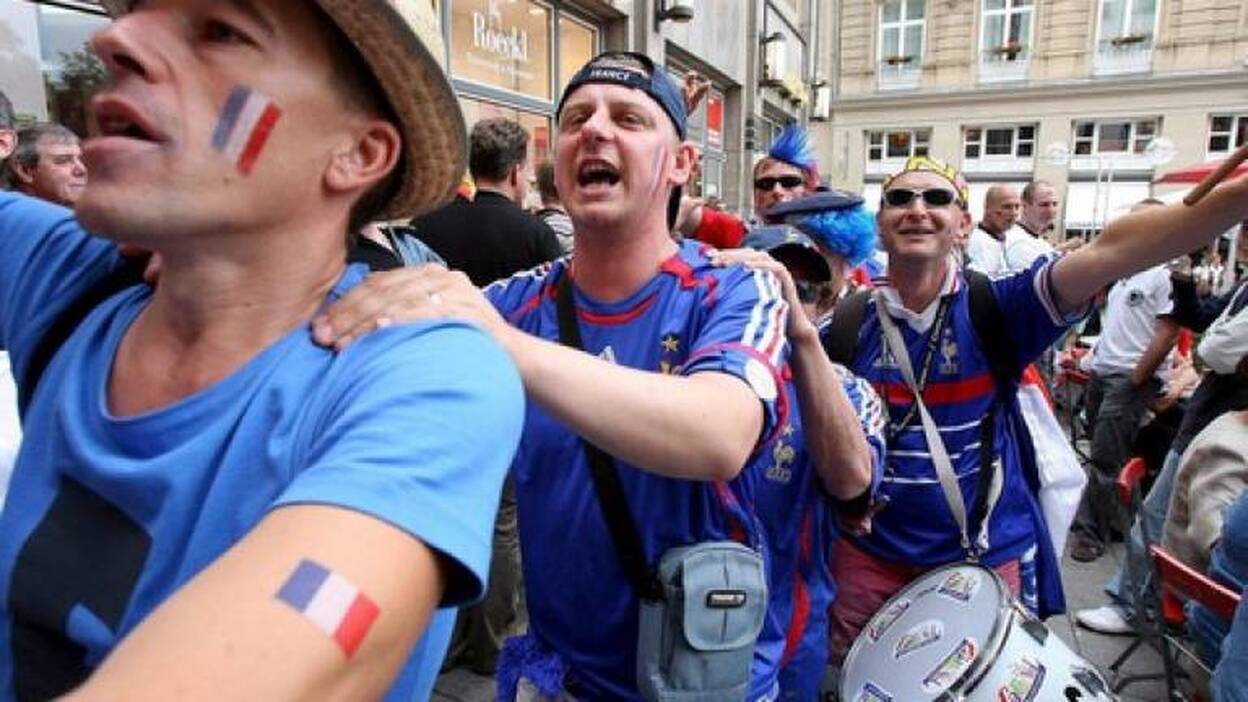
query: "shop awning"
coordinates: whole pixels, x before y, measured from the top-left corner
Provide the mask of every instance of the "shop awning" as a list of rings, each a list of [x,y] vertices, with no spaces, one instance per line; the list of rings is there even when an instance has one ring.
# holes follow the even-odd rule
[[[1224,161],[1216,160],[1171,171],[1153,181],[1158,184],[1194,184],[1201,181],[1218,167]],[[1232,178],[1248,174],[1248,162],[1239,165],[1228,177]]]
[[[1150,183],[1146,181],[1122,181],[1113,183],[1073,182],[1067,184],[1064,221],[1066,229],[1094,229],[1126,213],[1132,205],[1152,195]]]

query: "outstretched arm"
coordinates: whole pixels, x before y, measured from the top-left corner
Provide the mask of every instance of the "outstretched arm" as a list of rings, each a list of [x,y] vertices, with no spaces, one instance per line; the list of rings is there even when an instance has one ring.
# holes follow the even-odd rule
[[[1109,223],[1103,233],[1088,244],[1060,259],[1052,268],[1052,286],[1061,311],[1067,313],[1076,311],[1102,286],[1140,270],[1172,259],[1205,245],[1217,236],[1248,217],[1248,177],[1241,177],[1220,186],[1194,206],[1179,204],[1146,208],[1126,215]]]

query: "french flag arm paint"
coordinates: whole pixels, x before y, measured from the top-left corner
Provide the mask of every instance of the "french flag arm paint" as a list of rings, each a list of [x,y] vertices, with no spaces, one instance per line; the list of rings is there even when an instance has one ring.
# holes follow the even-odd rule
[[[262,94],[244,86],[236,86],[227,99],[213,133],[212,146],[226,158],[244,175],[249,175],[282,113],[272,101]]]
[[[290,606],[315,624],[340,646],[348,659],[352,658],[379,614],[379,607],[347,579],[311,560],[303,559],[277,593],[276,598]]]

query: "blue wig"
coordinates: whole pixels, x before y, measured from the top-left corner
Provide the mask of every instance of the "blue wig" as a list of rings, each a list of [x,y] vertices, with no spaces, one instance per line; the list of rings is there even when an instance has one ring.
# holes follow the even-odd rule
[[[806,129],[794,124],[785,127],[773,142],[768,153],[768,157],[794,166],[812,174],[816,174],[818,170],[817,162],[814,156]]]
[[[877,233],[876,220],[862,204],[842,209],[827,209],[809,213],[801,213],[790,216],[787,221],[829,251],[845,259],[851,267],[859,265],[873,253],[877,245]]]

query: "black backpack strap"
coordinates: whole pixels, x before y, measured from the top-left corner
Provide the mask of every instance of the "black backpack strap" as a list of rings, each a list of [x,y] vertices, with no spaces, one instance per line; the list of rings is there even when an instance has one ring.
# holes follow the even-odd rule
[[[980,424],[980,466],[975,503],[969,515],[968,522],[978,533],[979,526],[986,517],[987,497],[990,490],[994,463],[997,456],[995,448],[996,424],[1002,407],[1014,397],[1021,373],[1012,341],[1007,332],[1009,327],[993,293],[990,277],[970,269],[964,271],[968,287],[968,300],[971,323],[983,352],[988,360],[996,391],[996,400]]]
[[[841,300],[835,305],[833,314],[823,334],[822,341],[826,353],[830,360],[843,366],[850,367],[856,355],[860,333],[870,301],[871,295],[870,290],[860,290]]]
[[[652,601],[663,600],[663,592],[657,577],[648,565],[637,526],[628,508],[622,482],[616,469],[614,459],[600,448],[582,438],[597,497],[615,547],[625,572],[639,598]],[[557,284],[556,299],[561,344],[583,350],[571,281],[565,267]]]
[[[90,312],[104,301],[120,291],[143,282],[143,274],[148,262],[148,257],[135,258],[125,257],[119,266],[81,294],[53,320],[36,345],[31,355],[18,387],[18,400],[19,414],[24,415],[44,372],[59,349]]]

